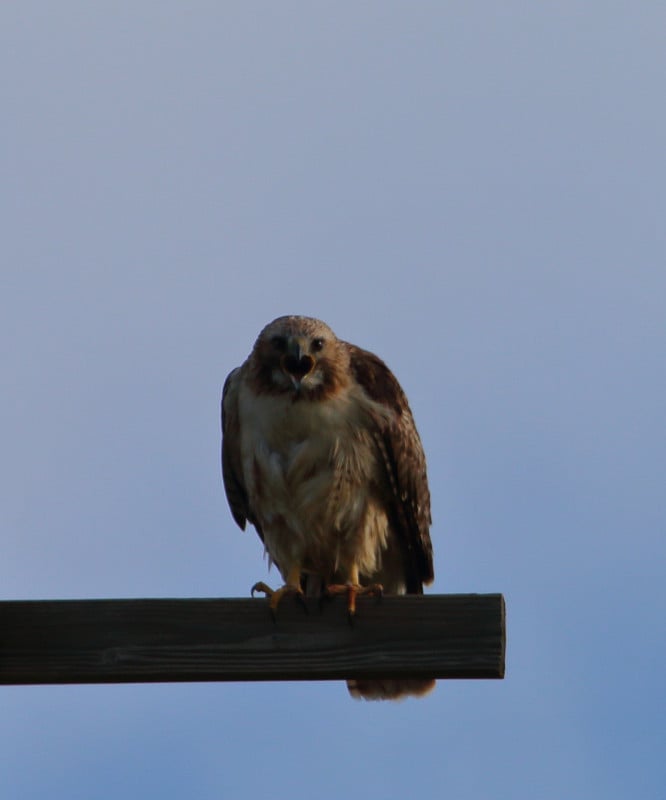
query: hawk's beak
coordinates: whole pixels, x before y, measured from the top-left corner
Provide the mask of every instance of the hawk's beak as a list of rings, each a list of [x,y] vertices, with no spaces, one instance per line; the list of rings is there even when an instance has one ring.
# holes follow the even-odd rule
[[[282,368],[290,377],[296,388],[300,388],[301,380],[314,369],[315,361],[311,356],[303,352],[303,344],[301,340],[297,338],[293,338],[288,341],[287,352],[281,357],[281,364]]]

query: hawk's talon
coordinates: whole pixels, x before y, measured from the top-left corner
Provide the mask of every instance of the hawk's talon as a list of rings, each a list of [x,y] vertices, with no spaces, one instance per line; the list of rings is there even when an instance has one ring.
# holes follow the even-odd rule
[[[269,602],[269,606],[273,619],[276,620],[277,610],[278,606],[284,597],[290,595],[294,595],[307,612],[307,607],[302,588],[298,585],[288,583],[276,590],[271,589],[268,585],[261,581],[253,585],[250,595],[254,596],[255,591],[264,593]]]
[[[251,597],[254,597],[255,592],[261,592],[265,594],[266,598],[270,597],[274,594],[274,590],[262,581],[259,581],[254,584],[251,589]]]
[[[351,582],[344,584],[333,584],[326,587],[325,591],[325,595],[329,597],[333,597],[341,594],[345,594],[347,598],[347,607],[350,624],[353,624],[356,612],[356,597],[365,595],[376,596],[379,600],[383,595],[383,587],[380,583],[363,586],[359,584]]]

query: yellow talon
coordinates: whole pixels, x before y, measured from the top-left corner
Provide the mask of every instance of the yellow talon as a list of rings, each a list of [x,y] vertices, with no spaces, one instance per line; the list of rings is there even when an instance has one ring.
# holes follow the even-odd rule
[[[265,593],[266,597],[270,597],[274,594],[274,590],[262,581],[259,581],[252,586],[251,591],[251,596],[254,597],[255,592],[260,592]]]
[[[277,609],[280,602],[285,596],[293,595],[302,601],[303,595],[302,589],[298,586],[287,584],[275,591],[274,591],[269,600],[269,607],[274,616],[276,615]]]
[[[382,585],[378,583],[367,586],[361,586],[359,571],[357,564],[351,564],[348,570],[348,581],[345,585],[335,584],[326,587],[325,593],[331,597],[343,593],[347,595],[347,606],[349,619],[350,623],[353,622],[356,612],[356,597],[364,595],[373,595],[381,598],[383,593],[383,589]]]
[[[275,590],[271,589],[268,585],[261,581],[254,584],[251,590],[251,594],[253,597],[255,592],[262,592],[269,600],[269,607],[275,620],[278,605],[285,596],[294,595],[305,605],[303,591],[300,585],[300,567],[294,567],[289,571],[287,583],[279,589]]]
[[[356,598],[359,596],[368,595],[381,597],[383,593],[383,588],[381,584],[374,584],[367,586],[362,586],[357,583],[349,583],[345,584],[335,584],[327,586],[325,591],[327,596],[332,597],[342,594],[345,594],[347,598],[347,608],[350,621],[352,621],[356,613]]]

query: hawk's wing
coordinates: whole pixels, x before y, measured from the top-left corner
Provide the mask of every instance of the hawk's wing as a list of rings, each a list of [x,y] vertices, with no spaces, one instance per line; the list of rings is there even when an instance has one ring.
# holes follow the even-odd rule
[[[353,345],[348,345],[351,357],[351,368],[356,380],[372,400],[387,407],[393,412],[390,422],[381,421],[374,437],[382,455],[389,487],[389,517],[402,545],[407,593],[422,593],[422,583],[430,583],[434,577],[432,547],[429,532],[431,522],[429,489],[427,480],[425,456],[407,399],[398,381],[382,360],[375,355]]]
[[[239,527],[244,530],[248,519],[253,522],[249,509],[247,492],[243,482],[242,473],[240,441],[240,428],[238,406],[238,390],[241,368],[236,368],[228,376],[224,384],[221,407],[222,435],[222,471],[225,490],[232,515]]]

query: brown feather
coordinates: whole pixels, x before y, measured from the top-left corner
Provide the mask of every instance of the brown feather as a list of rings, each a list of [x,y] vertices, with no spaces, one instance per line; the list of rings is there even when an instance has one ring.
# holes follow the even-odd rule
[[[243,531],[250,516],[247,496],[242,477],[242,469],[240,461],[239,428],[237,389],[239,377],[239,370],[235,369],[228,376],[224,383],[221,406],[222,448],[221,454],[222,462],[222,472],[225,491],[233,518]]]
[[[431,524],[430,499],[424,452],[407,399],[398,381],[382,360],[375,355],[353,345],[348,345],[351,355],[351,367],[356,379],[373,400],[391,409],[394,413],[391,422],[380,427],[376,439],[382,458],[391,490],[390,504],[395,527],[399,533],[405,561],[405,578],[407,593],[422,593],[423,584],[430,584],[434,578],[433,557],[429,528]]]

